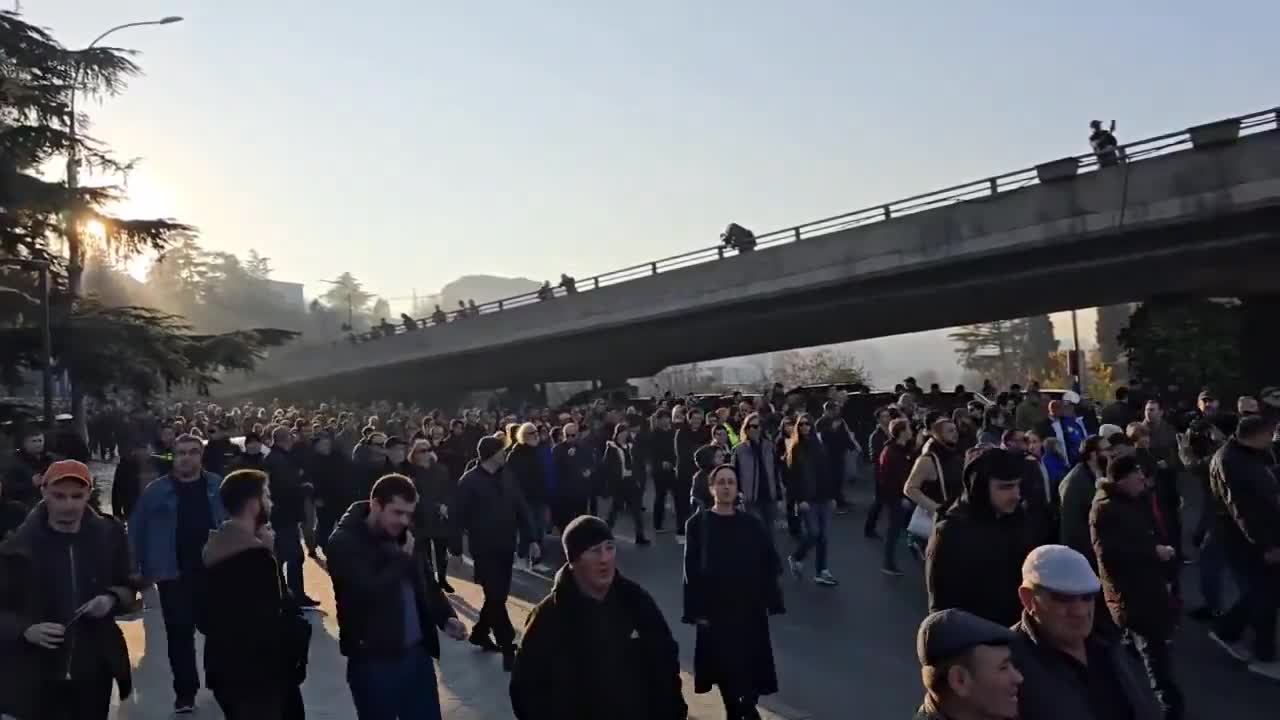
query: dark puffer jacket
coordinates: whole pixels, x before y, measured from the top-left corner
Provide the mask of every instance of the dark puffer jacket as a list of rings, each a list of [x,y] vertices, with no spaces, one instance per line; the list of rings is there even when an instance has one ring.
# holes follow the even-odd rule
[[[1117,625],[1151,638],[1168,638],[1174,629],[1173,607],[1168,586],[1167,570],[1156,552],[1158,540],[1146,496],[1136,497],[1127,495],[1108,479],[1098,481],[1098,490],[1092,505],[1089,520],[1093,548],[1098,564],[1106,605]]]
[[[1021,479],[1023,459],[1004,450],[989,450],[977,461],[969,463],[964,472],[964,492],[958,500],[940,512],[927,548],[925,569],[930,611],[958,608],[1005,626],[1013,625],[1022,614],[1018,593],[1022,563],[1034,545],[1031,529],[1021,505],[1010,515],[997,516],[989,497],[991,478]]]

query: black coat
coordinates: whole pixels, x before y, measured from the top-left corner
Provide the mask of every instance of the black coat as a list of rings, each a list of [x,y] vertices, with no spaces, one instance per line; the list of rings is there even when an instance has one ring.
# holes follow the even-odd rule
[[[989,481],[974,482],[974,473],[966,473],[964,493],[957,501],[940,512],[926,550],[925,570],[930,612],[958,608],[1005,626],[1012,625],[1022,615],[1018,592],[1023,561],[1034,546],[1033,531],[1021,506],[1012,514],[997,518],[989,499]]]
[[[544,467],[535,446],[520,444],[515,444],[511,449],[508,455],[506,468],[512,475],[518,485],[527,502],[541,504],[546,502],[548,495],[548,485]]]
[[[1060,484],[1060,542],[1085,556],[1092,567],[1096,568],[1097,564],[1089,528],[1089,516],[1096,489],[1097,477],[1088,463],[1080,462],[1063,479]]]
[[[432,626],[443,629],[448,620],[456,616],[448,600],[426,567],[426,554],[419,551],[407,556],[392,540],[375,537],[368,527],[369,501],[353,504],[339,522],[326,547],[329,572],[333,582],[339,627],[339,649],[346,657],[398,657],[404,650],[404,612],[402,584],[407,578],[413,588],[423,634],[423,644],[433,657],[439,657],[439,639]]]
[[[691,478],[697,469],[692,458],[696,450],[710,442],[711,436],[709,427],[705,424],[694,430],[686,426],[675,431],[674,438],[675,449],[678,461],[677,469],[680,478],[687,480]]]
[[[501,471],[496,475],[490,473],[482,466],[478,465],[464,474],[459,484],[451,514],[458,530],[468,536],[468,546],[473,557],[479,552],[511,553],[516,549],[518,539],[523,539],[525,544],[535,541],[528,507],[518,486],[508,472]]]
[[[811,436],[809,440],[801,442],[786,458],[788,499],[793,502],[820,502],[835,499],[839,488],[830,465],[828,454],[816,438]]]
[[[593,475],[596,470],[596,463],[591,449],[587,444],[576,442],[563,442],[553,447],[553,459],[557,481],[557,491],[561,497],[573,500],[585,499],[591,496],[593,488]]]
[[[451,510],[457,487],[451,478],[448,470],[442,463],[436,462],[426,468],[415,465],[408,465],[406,474],[413,480],[419,497],[414,516],[414,531],[417,536],[423,538],[446,539],[456,536],[457,530],[452,520]],[[445,509],[445,514],[441,514],[440,509],[442,505]]]
[[[1209,469],[1210,487],[1213,497],[1218,530],[1229,553],[1243,562],[1253,564],[1260,563],[1264,552],[1269,549],[1280,547],[1280,487],[1271,469],[1272,458],[1269,449],[1257,450],[1248,447],[1231,438],[1212,458]]]
[[[630,498],[643,491],[644,477],[634,457],[632,446],[620,446],[611,441],[606,444],[600,464],[600,477],[598,481],[607,497],[620,498]]]
[[[780,583],[781,563],[767,532],[756,517],[743,512],[723,517],[707,509],[692,516],[686,526],[687,541],[684,558],[684,601],[683,622],[697,625],[694,669],[696,693],[706,693],[714,684],[741,694],[769,695],[778,692],[776,673],[767,616],[784,612]]]
[[[211,533],[203,552],[207,583],[197,605],[197,625],[205,637],[204,662],[206,682],[211,689],[231,697],[260,696],[295,687],[305,679],[310,633],[310,626],[282,589],[278,565],[271,550],[246,531],[229,522]]]
[[[581,594],[566,565],[557,574],[550,594],[535,606],[527,621],[510,684],[512,707],[516,720],[610,720],[617,715],[613,706],[597,702],[592,698],[614,696],[613,687],[599,688],[597,652],[584,619],[584,603],[593,602]],[[688,709],[681,692],[678,646],[667,623],[653,598],[640,586],[617,573],[604,603],[615,603],[624,626],[616,628],[618,635],[609,639],[622,647],[628,672],[616,680],[632,683],[618,695],[641,700],[647,707],[635,710],[634,715],[649,720],[686,720]],[[595,693],[583,691],[595,687]]]
[[[351,504],[368,499],[369,494],[364,482],[353,473],[350,461],[337,452],[332,452],[328,455],[322,455],[313,452],[308,455],[303,475],[313,487],[314,496],[322,507],[324,512],[333,517],[340,517]]]
[[[1125,494],[1109,481],[1104,480],[1099,482],[1089,519],[1093,549],[1097,560],[1106,604],[1116,624],[1150,638],[1169,638],[1174,628],[1174,612],[1168,585],[1168,570],[1155,551],[1159,542],[1146,496],[1133,497]]]
[[[270,521],[280,527],[298,523],[303,520],[305,495],[303,487],[303,471],[297,455],[277,448],[272,450],[265,458],[264,468],[269,478],[269,485],[273,504]]]
[[[29,509],[41,501],[40,490],[33,481],[33,476],[42,475],[54,459],[47,452],[35,457],[20,450],[14,454],[11,463],[0,482],[3,482],[3,498],[25,504]]]
[[[36,562],[37,548],[47,532],[48,515],[42,502],[37,505],[16,532],[0,544],[0,648],[5,660],[0,677],[0,713],[22,718],[38,718],[51,693],[66,692],[68,686],[60,682],[68,667],[82,667],[85,662],[94,662],[104,668],[115,681],[121,698],[128,698],[132,689],[131,666],[123,633],[111,615],[101,619],[84,617],[75,625],[73,640],[60,650],[45,650],[21,639],[27,627],[37,622],[67,622],[68,617],[57,617],[55,608],[68,605],[69,598],[55,598],[50,591],[60,584],[47,576],[50,568]],[[80,587],[82,599],[109,592],[117,598],[116,615],[134,611],[136,589],[130,577],[132,564],[124,527],[118,522],[86,509],[74,550],[80,579],[89,581],[90,587]],[[66,647],[74,654],[74,658],[66,656]]]

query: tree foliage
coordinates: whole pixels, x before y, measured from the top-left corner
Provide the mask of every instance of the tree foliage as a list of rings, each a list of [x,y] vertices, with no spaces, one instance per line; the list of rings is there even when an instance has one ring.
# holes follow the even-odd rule
[[[344,272],[340,276],[330,283],[330,287],[321,297],[322,301],[331,308],[345,312],[349,310],[354,314],[365,314],[374,296],[364,290],[360,281],[348,272]]]
[[[1212,387],[1222,393],[1238,388],[1242,385],[1240,349],[1241,323],[1238,305],[1209,299],[1181,297],[1162,297],[1149,300],[1132,313],[1128,326],[1118,336],[1128,359],[1132,381],[1151,385],[1157,393],[1173,395],[1194,395],[1201,387]]]
[[[1096,341],[1103,362],[1114,365],[1120,361],[1123,348],[1120,338],[1121,333],[1129,323],[1130,316],[1132,312],[1131,307],[1127,304],[1115,305],[1097,307]]]
[[[1015,383],[1024,383],[1030,378],[1038,377],[1051,369],[1053,354],[1057,352],[1059,344],[1054,337],[1052,323],[1047,315],[1038,315],[1033,317],[962,326],[951,332],[948,337],[956,344],[955,352],[960,356],[961,366],[1002,387]]]
[[[870,385],[871,379],[865,368],[854,355],[829,349],[789,351],[776,354],[774,358],[773,378],[788,388],[804,385],[835,383],[853,383]]]

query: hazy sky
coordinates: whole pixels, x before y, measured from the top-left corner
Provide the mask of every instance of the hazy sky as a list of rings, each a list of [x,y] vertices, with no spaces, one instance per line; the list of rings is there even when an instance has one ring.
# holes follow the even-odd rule
[[[563,270],[580,277],[709,245],[731,219],[761,232],[1087,150],[1088,120],[1116,118],[1122,142],[1273,105],[1280,60],[1274,49],[1280,4],[1271,0],[1083,2],[933,2],[658,0],[635,4],[594,0],[493,0],[486,2],[268,0],[23,0],[24,12],[70,46],[80,46],[113,24],[179,13],[184,24],[122,31],[109,44],[138,48],[146,74],[125,93],[94,108],[94,133],[144,164],[130,179],[133,213],[176,217],[200,226],[206,246],[241,253],[253,247],[274,259],[280,279],[304,282],[314,294],[323,280],[350,270],[374,291],[392,297],[433,291],[464,273],[556,278]]]

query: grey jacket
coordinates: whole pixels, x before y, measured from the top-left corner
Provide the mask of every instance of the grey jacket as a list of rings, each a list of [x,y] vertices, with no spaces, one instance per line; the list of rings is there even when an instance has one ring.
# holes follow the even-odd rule
[[[1024,680],[1019,692],[1019,717],[1023,720],[1092,720],[1096,717],[1092,712],[1087,690],[1081,688],[1073,669],[1067,665],[1068,659],[1055,649],[1042,645],[1034,621],[1024,613],[1023,619],[1012,627],[1017,639],[1011,647],[1014,661]],[[1153,692],[1135,662],[1120,643],[1090,637],[1088,642],[1101,644],[1109,661],[1107,671],[1117,679],[1132,711],[1132,720],[1162,720],[1163,713]]]
[[[756,450],[749,441],[744,440],[733,449],[732,459],[738,478],[739,490],[747,504],[754,504],[765,502],[772,502],[782,498],[782,490],[777,481],[777,473],[773,447],[771,443],[763,441],[759,444],[763,457],[757,463]],[[758,471],[759,466],[764,468],[763,478]]]

